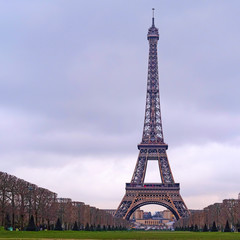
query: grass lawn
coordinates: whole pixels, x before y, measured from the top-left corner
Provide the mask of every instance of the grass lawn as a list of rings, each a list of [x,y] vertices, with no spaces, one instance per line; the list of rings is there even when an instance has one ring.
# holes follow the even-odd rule
[[[114,231],[116,232],[109,231],[103,232],[73,231],[48,231],[30,232],[12,231],[14,232],[4,231],[0,231],[0,239],[21,239],[25,238],[38,239],[154,239],[173,240],[177,239],[186,240],[198,239],[201,240],[206,240],[210,239],[215,240],[240,240],[240,233],[223,233],[219,232],[215,233],[193,232],[169,232],[147,231]]]

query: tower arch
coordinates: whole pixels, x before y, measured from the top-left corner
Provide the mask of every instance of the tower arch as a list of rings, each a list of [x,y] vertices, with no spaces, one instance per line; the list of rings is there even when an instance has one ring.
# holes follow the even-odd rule
[[[131,216],[137,209],[146,205],[149,205],[154,204],[162,206],[166,208],[171,211],[177,220],[179,219],[179,216],[176,210],[172,208],[173,207],[161,201],[145,201],[143,202],[142,202],[129,209],[128,213],[126,214],[126,218],[124,219],[129,220]]]

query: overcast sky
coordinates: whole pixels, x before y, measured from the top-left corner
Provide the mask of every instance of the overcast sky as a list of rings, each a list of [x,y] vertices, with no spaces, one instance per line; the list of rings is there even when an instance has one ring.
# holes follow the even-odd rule
[[[181,184],[181,193],[188,207],[192,209],[199,209],[215,202],[220,202],[226,198],[236,198],[240,190],[239,162],[240,158],[240,65],[240,13],[240,1],[236,0],[169,1],[117,0],[112,1],[102,0],[64,0],[28,0],[0,1],[0,148],[1,170],[58,193],[59,197],[67,197],[101,208],[117,208],[125,192],[125,183],[131,180],[138,154],[137,145],[141,140],[145,108],[148,50],[147,31],[151,24],[152,6],[155,10],[155,25],[159,28],[160,36],[158,47],[160,82],[161,108],[165,141],[169,145],[168,156],[175,180]],[[160,181],[159,173],[154,162],[150,162],[145,181]]]

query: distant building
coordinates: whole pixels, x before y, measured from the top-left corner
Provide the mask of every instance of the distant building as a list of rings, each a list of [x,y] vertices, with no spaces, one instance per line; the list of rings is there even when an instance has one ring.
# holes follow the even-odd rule
[[[146,219],[140,219],[135,221],[137,222],[135,223],[139,223],[145,225],[152,226],[156,226],[163,225],[161,221],[161,220]]]
[[[114,215],[116,211],[116,209],[104,209],[104,211],[105,211],[113,216],[114,216]]]
[[[173,221],[175,218],[171,211],[169,210],[164,210],[162,213],[162,217],[167,220],[169,220],[165,222]]]
[[[140,209],[138,209],[131,215],[130,220],[144,219],[143,218],[144,211],[139,208]]]
[[[135,212],[135,217],[136,221],[138,219],[143,219],[143,215],[144,211],[139,209],[138,208]]]
[[[240,192],[238,195],[238,200],[240,200]]]
[[[143,219],[151,219],[152,217],[151,212],[144,212],[143,215]]]
[[[147,230],[154,229],[152,230],[161,229],[172,229],[173,227],[173,225],[176,220],[173,214],[169,210],[159,211],[155,212],[152,216],[151,212],[145,212],[142,210],[138,209],[131,215],[130,220],[132,220],[134,224],[134,228],[137,229],[143,229]]]
[[[163,216],[162,212],[159,211],[155,212],[155,214],[151,217],[154,219],[158,219],[163,218]]]
[[[67,204],[65,203],[70,203],[73,201],[69,198],[57,198],[57,202],[60,203]]]

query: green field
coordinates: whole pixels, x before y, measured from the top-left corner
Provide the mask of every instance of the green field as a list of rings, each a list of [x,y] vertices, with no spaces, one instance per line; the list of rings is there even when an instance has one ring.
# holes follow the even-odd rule
[[[210,233],[198,232],[169,232],[147,231],[116,231],[96,232],[81,231],[77,232],[73,231],[55,231],[23,232],[18,232],[0,231],[0,239],[60,239],[154,239],[173,240],[177,239],[186,240],[199,239],[203,240],[207,239],[218,240],[240,240],[240,233],[214,233],[208,232]]]

